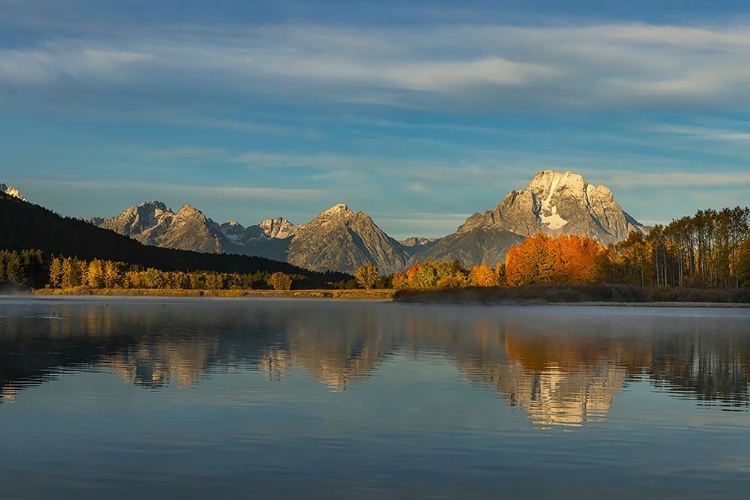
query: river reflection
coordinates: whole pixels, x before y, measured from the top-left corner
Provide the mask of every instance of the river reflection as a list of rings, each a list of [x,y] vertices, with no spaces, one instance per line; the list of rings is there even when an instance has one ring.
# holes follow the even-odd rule
[[[619,393],[631,382],[647,380],[655,390],[725,410],[748,411],[750,397],[750,327],[747,310],[714,310],[551,307],[490,308],[409,306],[392,304],[300,301],[231,301],[139,300],[49,301],[10,306],[10,298],[0,305],[0,399],[6,403],[15,400],[22,389],[59,378],[63,373],[103,370],[112,372],[129,383],[155,390],[166,386],[195,387],[209,374],[256,370],[272,381],[282,382],[291,370],[304,370],[333,391],[354,390],[395,353],[417,360],[436,356],[449,360],[471,384],[494,389],[509,405],[523,409],[536,427],[575,426],[605,419]]]

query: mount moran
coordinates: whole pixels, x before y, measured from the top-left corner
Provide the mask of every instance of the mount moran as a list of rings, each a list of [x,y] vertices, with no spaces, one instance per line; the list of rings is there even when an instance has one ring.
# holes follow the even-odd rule
[[[283,218],[268,219],[246,228],[236,222],[216,223],[192,206],[184,205],[175,213],[162,202],[150,201],[127,209],[121,214],[110,219],[93,218],[88,221],[93,224],[131,237],[148,245],[212,253],[231,253],[262,256],[318,271],[332,270],[352,273],[363,264],[374,264],[384,274],[402,271],[414,263],[430,260],[458,260],[465,266],[504,261],[508,248],[521,242],[526,235],[541,233],[552,235],[585,235],[605,244],[624,240],[632,230],[646,234],[649,230],[622,210],[607,187],[590,185],[581,175],[570,172],[543,171],[534,176],[524,191],[511,190],[493,210],[473,214],[454,233],[439,239],[411,238],[398,242],[382,231],[367,214],[352,211],[344,204],[338,204],[323,212],[306,224],[294,224]]]

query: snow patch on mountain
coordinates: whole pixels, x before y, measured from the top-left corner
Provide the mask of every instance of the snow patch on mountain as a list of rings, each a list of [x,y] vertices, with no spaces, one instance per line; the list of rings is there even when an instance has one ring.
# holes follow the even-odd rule
[[[559,229],[568,223],[568,221],[562,218],[557,212],[557,205],[550,206],[553,195],[555,192],[560,181],[560,177],[555,177],[552,182],[547,198],[541,202],[542,205],[542,209],[539,215],[542,222],[544,224],[548,227],[553,230]]]

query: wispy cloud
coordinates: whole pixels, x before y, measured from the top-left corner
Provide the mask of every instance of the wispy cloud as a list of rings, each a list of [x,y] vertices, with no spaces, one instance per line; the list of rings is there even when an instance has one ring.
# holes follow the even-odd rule
[[[484,186],[497,181],[498,175],[528,174],[529,167],[514,165],[505,165],[497,161],[497,153],[477,159],[460,159],[452,161],[433,159],[408,159],[380,156],[328,153],[309,153],[283,154],[258,151],[249,151],[230,160],[242,164],[253,170],[294,168],[309,168],[311,172],[321,171],[329,172],[328,178],[335,178],[329,174],[336,171],[348,179],[356,179],[361,182],[362,176],[352,177],[356,174],[362,174],[369,177],[373,176],[410,187],[411,191],[425,193],[439,186],[453,186],[460,185],[467,189],[471,187]]]
[[[683,125],[659,124],[650,127],[652,131],[679,135],[688,136],[692,138],[696,138],[710,140],[750,142],[750,132],[736,130]]]
[[[113,152],[117,154],[124,154],[140,156],[140,157],[154,159],[169,159],[189,161],[207,161],[224,160],[229,157],[228,149],[222,148],[207,148],[191,146],[178,146],[155,149],[151,149],[138,146],[132,146],[123,148],[116,148]]]
[[[634,173],[633,171],[617,170],[600,173],[600,176],[608,187],[625,189],[641,187],[674,188],[694,188],[750,186],[750,172],[716,172],[712,171],[702,172],[671,171],[665,172],[642,172]]]
[[[361,28],[314,25],[283,25],[223,30],[218,26],[139,32],[132,37],[41,40],[33,44],[0,49],[0,88],[11,86],[21,92],[23,86],[56,86],[94,89],[101,83],[155,92],[194,91],[214,92],[218,96],[263,96],[313,107],[326,102],[386,103],[402,107],[492,109],[581,107],[631,110],[635,107],[695,109],[707,106],[735,106],[750,102],[750,29],[746,26],[667,26],[633,23],[554,26],[448,25]]]
[[[162,122],[177,126],[185,126],[221,130],[254,134],[259,134],[279,136],[302,137],[312,139],[322,139],[326,135],[321,131],[311,127],[306,128],[302,127],[268,122],[262,122],[222,118],[202,117],[185,117],[180,119],[163,119]]]
[[[41,186],[47,186],[73,188],[81,192],[89,191],[124,192],[157,192],[166,197],[180,196],[182,200],[188,200],[192,197],[209,197],[217,199],[226,198],[264,200],[276,200],[285,198],[317,200],[323,197],[324,193],[319,190],[304,188],[286,188],[262,186],[228,186],[224,185],[212,186],[190,184],[142,182],[132,181],[119,181],[115,183],[110,181],[98,180],[49,179],[51,180],[33,180],[34,184]]]

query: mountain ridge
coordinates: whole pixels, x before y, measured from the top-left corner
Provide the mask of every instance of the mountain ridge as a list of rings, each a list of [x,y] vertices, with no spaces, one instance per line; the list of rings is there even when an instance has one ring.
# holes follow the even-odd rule
[[[620,207],[608,187],[589,184],[584,177],[571,171],[561,172],[545,170],[536,174],[524,189],[509,191],[493,209],[471,215],[452,233],[441,238],[413,237],[398,241],[388,235],[364,212],[354,212],[345,203],[338,203],[323,211],[307,223],[296,225],[281,217],[270,219],[245,227],[235,221],[218,224],[190,205],[184,205],[176,214],[159,201],[145,202],[110,219],[90,218],[91,223],[135,238],[147,244],[172,248],[193,249],[210,252],[255,255],[286,262],[317,271],[333,270],[352,273],[362,264],[374,264],[385,274],[402,271],[412,264],[428,260],[458,260],[465,266],[502,262],[509,248],[521,242],[526,235],[544,233],[553,236],[569,234],[588,236],[606,245],[625,239],[633,231],[647,234],[648,228],[638,222]],[[138,208],[149,204],[147,213],[138,213]]]

